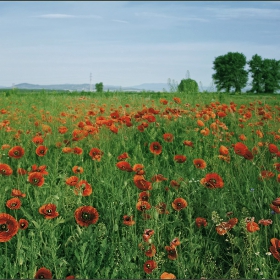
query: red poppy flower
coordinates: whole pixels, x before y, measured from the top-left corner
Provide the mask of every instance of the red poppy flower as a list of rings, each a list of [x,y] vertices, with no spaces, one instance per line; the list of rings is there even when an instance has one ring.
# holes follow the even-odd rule
[[[276,206],[280,206],[280,197],[276,198],[276,199],[272,201],[272,204]]]
[[[194,159],[193,161],[193,165],[194,164],[196,168],[201,169],[205,169],[207,166],[206,162],[202,159]]]
[[[127,159],[128,157],[129,159],[129,156],[127,152],[124,152],[124,153],[118,156],[117,159],[122,161],[123,160]]]
[[[135,224],[135,221],[133,221],[133,216],[124,215],[123,218],[123,224],[129,226],[131,226]]]
[[[74,129],[72,133],[72,141],[80,141],[84,139],[86,136],[87,138],[88,132],[85,130]]]
[[[207,127],[203,129],[199,132],[204,136],[208,136],[210,132],[210,131]]]
[[[276,213],[279,214],[280,212],[280,206],[275,206],[277,205],[270,204],[270,208]]]
[[[179,211],[187,207],[188,204],[186,200],[182,198],[177,198],[172,202],[172,206],[174,210]]]
[[[203,121],[199,120],[197,120],[197,124],[198,126],[203,127],[205,125]]]
[[[217,116],[220,118],[226,117],[228,115],[223,111],[219,111],[218,113],[217,111]]]
[[[247,137],[243,134],[242,133],[239,137],[240,140],[242,141],[246,141],[247,139]]]
[[[154,115],[146,114],[148,115],[145,115],[141,118],[144,119],[151,123],[156,121],[156,119]]]
[[[273,165],[278,172],[280,172],[280,163],[274,163]]]
[[[270,219],[262,219],[258,221],[258,225],[259,224],[266,226],[270,225],[274,222]]]
[[[52,274],[50,270],[44,267],[43,267],[39,269],[36,273],[34,277],[36,279],[52,279]]]
[[[145,180],[143,175],[135,175],[133,180],[135,185],[136,185],[137,188],[143,191],[150,190],[152,189],[152,185],[150,181]]]
[[[178,97],[173,97],[174,102],[178,104],[182,103],[181,102],[181,99]]]
[[[176,279],[176,276],[175,275],[171,273],[163,272],[160,277],[160,279]]]
[[[169,102],[165,99],[160,99],[160,103],[164,105],[167,105],[168,103]]]
[[[158,155],[161,154],[162,150],[162,147],[160,143],[158,142],[152,142],[150,145],[150,149],[151,153],[156,154],[154,155]]]
[[[230,228],[232,228],[238,223],[238,219],[236,218],[232,218],[227,222]]]
[[[144,128],[143,124],[141,124],[137,126],[137,129],[141,132],[143,132],[145,130],[145,126]]]
[[[38,146],[36,149],[36,154],[41,157],[46,155],[46,154],[48,150],[49,149],[45,146]]]
[[[265,170],[261,171],[261,179],[268,179],[274,177],[275,174],[273,172]]]
[[[49,174],[46,170],[47,167],[48,166],[44,165],[38,167],[35,163],[33,166],[32,164],[31,171],[28,173],[31,174],[33,172],[39,172],[43,175],[47,175]]]
[[[72,169],[73,173],[77,174],[81,174],[85,171],[84,170],[83,168],[78,166],[74,166]]]
[[[79,178],[75,176],[72,176],[66,179],[66,184],[70,186],[76,186],[78,184]]]
[[[28,177],[28,181],[33,185],[40,187],[44,184],[44,178],[42,174],[43,173],[37,172],[33,172],[31,173],[30,173]]]
[[[269,144],[268,148],[269,148],[270,153],[276,154],[277,152],[278,154],[278,147],[274,144]]]
[[[70,147],[63,147],[62,150],[62,152],[68,154],[73,152],[73,149]]]
[[[35,136],[32,138],[32,142],[36,145],[43,144],[44,140],[41,136]]]
[[[229,152],[228,148],[222,145],[223,146],[220,146],[219,150],[219,154],[225,156],[226,156],[230,153]]]
[[[61,134],[65,134],[68,130],[68,128],[64,126],[62,126],[58,128],[58,132]]]
[[[39,213],[43,215],[47,219],[51,219],[55,218],[60,215],[58,214],[60,213],[56,212],[56,205],[51,203],[47,203],[49,204],[42,205],[39,209]]]
[[[145,191],[144,191],[140,193],[139,194],[139,200],[144,201],[148,201],[150,196],[150,193]]]
[[[12,198],[6,201],[6,205],[9,209],[16,210],[20,209],[21,205],[21,202],[19,198],[15,197],[16,198]]]
[[[163,133],[163,138],[165,142],[173,142],[174,138],[173,134],[169,133],[165,133],[164,135]]]
[[[168,254],[168,258],[171,260],[173,260],[177,259],[178,255],[177,254],[176,247],[172,245],[170,246],[165,246],[165,250],[166,250]]]
[[[83,153],[83,149],[79,147],[74,147],[73,149],[73,153],[76,154],[81,155]]]
[[[29,224],[27,220],[25,219],[20,219],[18,223],[19,227],[19,229],[23,230],[27,229]]]
[[[76,277],[72,275],[70,275],[65,278],[66,279],[76,279]]]
[[[11,196],[16,197],[26,197],[26,194],[22,193],[20,190],[16,189],[12,189]]]
[[[154,244],[151,244],[150,247],[145,253],[146,256],[152,258],[150,257],[154,257],[156,253],[156,248]]]
[[[15,218],[8,214],[4,213],[0,213],[0,242],[6,242],[10,240],[13,236],[17,234],[19,228],[18,223]]]
[[[183,140],[183,144],[186,146],[188,146],[194,148],[193,142],[185,140],[184,142]]]
[[[143,200],[139,201],[138,201],[136,205],[136,209],[139,211],[145,211],[151,209],[151,206],[149,202],[145,201],[141,201]]]
[[[142,236],[143,240],[146,242],[148,242],[150,239],[154,234],[154,230],[150,229],[146,229],[145,231],[144,229],[144,232]]]
[[[276,238],[272,238],[270,241],[272,245],[271,247],[270,245],[270,251],[274,257],[275,258],[279,261],[280,261],[280,240]]]
[[[174,157],[174,161],[176,161],[178,163],[184,163],[187,159],[188,158],[184,155],[175,155]]]
[[[121,170],[129,172],[132,172],[133,170],[131,166],[128,162],[124,161],[120,161],[116,164],[117,168],[119,168]]]
[[[157,269],[157,263],[153,260],[149,260],[145,262],[143,266],[144,271],[148,274],[151,274],[156,267]]]
[[[207,174],[206,174],[205,178],[202,179],[201,182],[203,185],[210,189],[218,188],[222,188],[224,185],[224,183],[221,177],[216,173],[209,173]]]
[[[199,228],[202,226],[206,227],[207,225],[208,224],[206,219],[201,217],[197,217],[195,220],[196,226]]]
[[[144,165],[142,164],[135,164],[132,169],[133,169],[134,173],[135,171],[137,175],[144,175],[145,173],[144,169]]]
[[[20,146],[16,146],[12,148],[11,148],[8,153],[8,156],[12,158],[18,159],[22,158],[25,153],[24,149]]]
[[[91,206],[82,206],[76,209],[74,214],[76,222],[81,226],[86,226],[86,227],[92,224],[96,224],[99,218],[99,214],[96,208],[95,208]]]
[[[220,235],[224,235],[232,228],[231,225],[226,222],[223,222],[217,226],[216,226],[215,230],[216,228],[216,232]]]
[[[7,164],[2,164],[1,162],[0,167],[0,174],[4,175],[5,176],[10,176],[13,172],[12,168]]]
[[[8,144],[3,144],[1,147],[2,150],[9,149],[10,149],[11,146]]]
[[[156,174],[158,175],[154,175],[151,179],[152,182],[160,182],[168,180],[169,179],[165,178],[162,174]]]
[[[237,155],[244,156],[244,155],[248,149],[246,145],[240,142],[237,142],[234,146],[234,151]]]
[[[244,154],[243,157],[248,160],[252,160],[254,157],[252,153],[249,149],[247,149]]]
[[[256,232],[254,231],[260,230],[260,229],[257,223],[253,221],[249,221],[251,222],[247,222],[246,229],[247,227],[247,231],[252,232]]]
[[[92,188],[90,184],[85,180],[83,180],[79,181],[75,186],[75,190],[74,191],[77,196],[81,190],[82,192],[82,196],[88,196],[92,194]]]
[[[171,241],[170,246],[175,246],[176,247],[180,245],[181,243],[178,237],[175,238]]]
[[[103,153],[100,149],[96,148],[92,148],[89,153],[90,157],[94,160],[100,161],[101,159],[101,155],[102,157]]]

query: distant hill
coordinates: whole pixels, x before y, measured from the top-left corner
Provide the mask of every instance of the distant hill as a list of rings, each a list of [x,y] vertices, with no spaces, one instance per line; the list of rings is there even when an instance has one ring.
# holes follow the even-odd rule
[[[42,85],[25,83],[22,83],[14,85],[15,88],[22,89],[27,89],[38,90],[42,89],[49,90],[60,90],[81,91],[89,91],[90,89],[90,84],[66,84],[46,85]],[[163,83],[146,83],[139,85],[135,86],[125,87],[109,85],[104,85],[103,90],[104,88],[104,91],[110,90],[108,91],[144,91],[142,90],[149,91],[163,91],[164,87],[167,91],[167,84]],[[13,87],[1,87],[0,85],[0,88],[7,88],[11,89]],[[95,91],[95,87],[93,84],[92,87],[93,91]]]

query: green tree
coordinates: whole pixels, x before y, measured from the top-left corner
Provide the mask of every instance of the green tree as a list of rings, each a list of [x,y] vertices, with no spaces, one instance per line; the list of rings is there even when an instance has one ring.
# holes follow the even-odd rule
[[[189,79],[185,79],[181,80],[180,84],[178,85],[178,89],[180,92],[193,93],[198,93],[199,91],[198,85],[196,81],[192,79],[188,78]]]
[[[255,54],[249,62],[248,60],[249,70],[250,74],[251,72],[252,81],[251,85],[252,85],[250,92],[254,92],[259,93],[263,92],[263,78],[262,80],[263,73],[262,75],[263,67],[263,62],[262,57],[256,54]]]
[[[100,83],[96,83],[95,86],[96,92],[101,93],[103,92],[103,84],[101,81]]]
[[[246,57],[241,53],[234,53],[230,52],[225,55],[215,58],[214,63],[213,61],[214,65],[213,69],[217,72],[212,75],[215,84],[218,90],[225,90],[230,93],[231,88],[235,88],[235,92],[241,92],[241,89],[246,86],[248,79],[248,72],[244,68],[246,64]]]
[[[264,87],[264,93],[275,93],[276,90],[280,89],[280,61],[278,61],[274,59],[264,59],[263,62],[263,71],[262,80]]]
[[[273,93],[277,90],[280,89],[280,61],[278,61],[274,59],[262,59],[260,55],[255,54],[252,58],[248,63],[249,67],[249,72],[251,73],[252,79],[253,79],[251,84],[252,86],[250,92],[261,93]]]

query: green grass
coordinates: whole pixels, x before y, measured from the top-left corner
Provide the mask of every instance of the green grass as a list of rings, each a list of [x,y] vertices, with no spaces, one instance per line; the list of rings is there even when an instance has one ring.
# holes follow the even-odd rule
[[[278,197],[280,184],[277,180],[278,173],[273,164],[280,162],[279,158],[270,153],[267,146],[258,147],[259,142],[272,143],[280,147],[275,135],[279,135],[280,99],[279,95],[233,95],[210,93],[197,96],[165,93],[131,93],[115,92],[101,94],[11,90],[0,92],[0,110],[4,108],[8,112],[0,115],[0,123],[8,119],[9,124],[0,128],[0,145],[23,146],[25,155],[19,159],[7,157],[9,149],[1,150],[0,163],[8,164],[14,170],[11,176],[0,176],[2,191],[0,197],[0,213],[8,213],[18,220],[23,218],[29,221],[27,230],[20,230],[10,241],[0,243],[0,278],[24,279],[33,278],[39,268],[44,267],[50,270],[53,278],[62,279],[69,275],[84,279],[157,279],[164,272],[173,273],[179,279],[187,278],[196,279],[203,277],[214,279],[221,278],[244,278],[248,279],[279,278],[279,263],[272,255],[268,255],[271,238],[280,238],[278,215],[271,212],[270,203]],[[161,174],[169,180],[161,182],[153,182],[149,202],[152,208],[146,212],[152,217],[144,220],[142,213],[135,208],[140,191],[133,183],[134,172],[121,171],[116,166],[118,155],[128,152],[130,166],[143,163],[145,172],[144,177],[149,182],[155,174]],[[67,145],[62,141],[72,139],[72,131],[78,128],[79,122],[89,121],[95,126],[96,118],[102,116],[110,120],[110,113],[119,110],[120,116],[131,115],[133,126],[129,127],[119,122],[114,123],[119,129],[117,135],[104,125],[99,127],[99,132],[80,141],[71,141],[69,146],[83,148],[83,155],[62,153],[62,148]],[[211,125],[218,117],[207,121],[195,116],[216,102],[215,112],[220,111],[219,104],[229,107],[232,100],[236,105],[236,111],[219,120],[229,129],[221,129],[219,136],[212,133]],[[96,208],[99,214],[98,222],[87,227],[79,226],[74,217],[75,209],[86,204]],[[46,165],[48,174],[42,187],[33,186],[27,181],[28,175],[18,175],[16,170],[20,167],[30,171],[33,164],[39,166]],[[94,190],[90,196],[75,195],[73,187],[66,185],[65,180],[74,175],[88,182]],[[238,142],[242,133],[248,138],[244,142],[251,151],[256,146],[260,150],[250,161],[234,153],[232,145]],[[134,119],[137,112],[150,107],[160,111],[153,122],[141,133],[136,127],[146,119]],[[41,124],[50,125],[52,133],[46,135],[43,145],[48,147],[47,155],[40,157],[35,154],[36,146],[31,140],[38,133],[44,134]],[[145,229],[153,229],[155,233],[150,239],[157,251],[154,257],[149,258],[139,248],[139,242],[149,247],[142,238]],[[224,188],[208,189],[199,182],[207,173],[218,173],[224,181]],[[11,210],[6,205],[6,201],[11,198],[11,192],[15,187],[27,195],[21,199],[22,205],[19,210]],[[252,233],[247,231],[245,217],[255,217],[256,222],[263,218],[273,220],[272,226],[259,225],[260,230]],[[239,222],[223,236],[216,233],[217,219],[226,221],[235,216]],[[48,221],[37,210],[46,203],[56,204],[59,216]],[[177,247],[178,259],[170,260],[165,249],[176,236],[182,243]],[[189,206],[177,212],[171,207],[174,198],[184,198]],[[219,160],[219,148],[222,144],[229,148],[230,162]],[[157,268],[150,274],[144,273],[143,264],[150,259],[157,261]],[[159,156],[151,153],[149,146],[154,140],[162,144],[162,152]],[[88,152],[93,148],[98,148],[104,153],[100,161],[92,160]],[[239,112],[241,104],[252,111],[252,118],[241,123],[244,113]],[[211,132],[208,136],[203,136],[197,124],[198,119],[202,119]],[[207,162],[207,168],[201,171],[194,166],[193,159],[202,158]],[[155,207],[161,202],[166,203],[169,214],[158,214]],[[274,172],[274,177],[264,180],[259,179],[262,169]],[[123,215],[132,215],[136,225],[128,226],[123,224]],[[168,108],[180,110],[179,116],[175,114],[169,119],[162,114]],[[196,217],[205,217],[208,223],[206,227],[198,228],[195,223]],[[272,118],[262,121],[263,116],[256,113],[261,106]],[[174,155],[186,155],[187,161],[181,164],[174,162]],[[170,143],[163,141],[163,133],[172,133],[175,139]],[[73,165],[84,167],[84,174],[74,174],[72,170]],[[169,181],[182,179],[179,189],[172,188]],[[59,134],[58,129],[61,125],[68,128],[67,134]],[[183,145],[184,140],[193,141],[194,148]],[[255,132],[259,128],[265,136],[259,139]],[[178,105],[173,100],[174,96],[182,98]],[[169,100],[167,106],[160,103],[162,98]],[[94,111],[96,116],[89,116],[88,111]],[[15,139],[18,130],[22,131],[19,138]],[[100,107],[105,108],[105,113],[100,113]],[[231,217],[226,216],[229,211],[233,212]],[[62,147],[56,147],[59,141]],[[257,125],[261,120],[264,125]],[[7,126],[12,129],[6,131]]]

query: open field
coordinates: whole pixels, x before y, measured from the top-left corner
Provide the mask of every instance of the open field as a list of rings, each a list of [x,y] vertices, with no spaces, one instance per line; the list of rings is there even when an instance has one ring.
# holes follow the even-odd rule
[[[0,209],[0,278],[48,278],[61,279],[74,277],[84,279],[154,279],[174,276],[178,279],[222,278],[275,279],[280,277],[280,227],[280,151],[280,95],[230,95],[213,93],[193,95],[164,93],[103,93],[105,94],[13,91],[4,91],[0,91],[0,178],[1,182]]]

